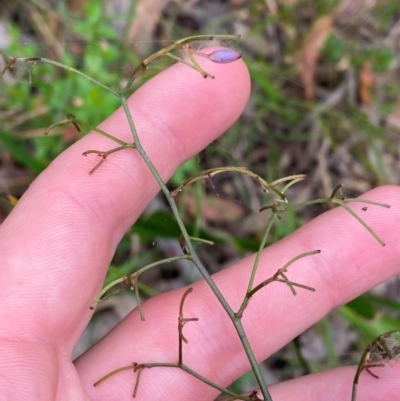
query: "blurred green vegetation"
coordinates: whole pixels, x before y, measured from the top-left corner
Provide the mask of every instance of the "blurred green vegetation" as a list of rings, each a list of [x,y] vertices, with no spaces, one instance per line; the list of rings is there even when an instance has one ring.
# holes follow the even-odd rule
[[[202,9],[181,7],[180,2],[172,2],[159,13],[156,24],[148,31],[130,37],[130,28],[137,22],[135,4],[123,12],[109,12],[104,1],[86,0],[83,8],[69,10],[67,2],[59,1],[56,8],[33,2],[7,2],[0,17],[8,19],[9,44],[2,50],[13,56],[57,58],[57,47],[61,48],[59,61],[82,71],[116,90],[122,88],[135,66],[151,52],[177,39],[196,34],[225,33],[241,33],[244,39],[238,43],[222,43],[242,50],[251,74],[253,88],[249,105],[237,124],[200,154],[180,167],[171,180],[171,187],[206,168],[222,165],[245,165],[268,180],[305,172],[310,178],[287,193],[294,201],[328,195],[339,182],[345,183],[344,194],[354,196],[380,184],[400,184],[399,164],[400,94],[398,33],[394,30],[400,23],[398,0],[377,1],[371,8],[361,2],[339,14],[319,50],[313,74],[314,99],[305,99],[305,84],[299,76],[299,59],[307,55],[307,41],[313,40],[313,26],[340,5],[340,1],[272,1],[250,0],[217,2],[209,0],[200,1]],[[4,184],[0,191],[3,217],[10,209],[6,195],[20,197],[31,181],[62,151],[88,131],[77,132],[72,125],[60,126],[45,137],[44,132],[48,126],[65,118],[66,113],[72,113],[88,127],[97,125],[118,107],[117,99],[84,79],[62,70],[38,63],[33,66],[18,63],[0,80],[0,169]],[[265,204],[265,197],[256,184],[233,174],[225,174],[202,188],[192,186],[179,205],[190,233],[216,242],[215,248],[199,245],[199,254],[211,254],[217,265],[223,265],[257,250],[266,218],[259,217],[257,209]],[[164,249],[152,246],[155,239],[176,240],[180,231],[164,204],[155,210],[148,210],[131,229],[119,246],[106,281],[127,273],[164,254]],[[365,294],[340,308],[338,314],[362,334],[356,340],[358,348],[382,332],[400,326],[400,299],[384,291],[383,295]],[[326,208],[315,208],[285,215],[268,242],[272,243],[286,236]],[[335,356],[333,326],[334,318],[329,317],[312,329],[326,346],[329,367],[339,363]],[[232,209],[232,217],[222,220],[203,217],[202,199],[216,195],[224,208]],[[31,14],[40,14],[53,36],[47,38],[40,35]],[[141,83],[162,69],[165,64],[155,64],[144,76]],[[321,369],[322,362],[310,362],[311,370]],[[15,175],[25,177],[20,184],[14,182]],[[191,208],[189,201],[193,197],[195,206]]]

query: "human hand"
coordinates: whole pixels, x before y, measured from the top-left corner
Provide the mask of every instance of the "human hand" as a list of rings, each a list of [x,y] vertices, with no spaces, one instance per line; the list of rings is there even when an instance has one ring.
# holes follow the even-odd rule
[[[92,177],[87,174],[93,166],[94,158],[81,156],[87,149],[109,149],[110,140],[92,132],[65,151],[35,181],[0,228],[1,289],[0,384],[0,400],[64,401],[93,400],[100,401],[131,400],[135,376],[131,371],[123,371],[94,388],[93,383],[110,371],[133,362],[175,362],[177,355],[177,311],[184,290],[171,291],[144,302],[145,322],[141,322],[136,309],[108,335],[74,363],[70,360],[72,349],[91,317],[90,304],[100,288],[118,242],[160,188],[135,150],[128,150],[114,154]],[[264,251],[255,283],[270,276],[292,257],[309,250],[322,249],[322,254],[299,260],[290,272],[291,280],[317,288],[316,292],[300,291],[294,298],[284,284],[276,283],[257,293],[244,313],[243,322],[255,354],[260,361],[268,357],[335,307],[346,302],[399,272],[400,247],[398,239],[400,191],[399,187],[385,186],[369,192],[362,197],[391,204],[390,210],[371,206],[363,217],[386,242],[384,248],[342,208],[329,211]],[[248,99],[250,88],[248,72],[242,60],[224,67],[202,59],[200,63],[215,76],[215,80],[204,79],[196,72],[183,65],[176,65],[155,77],[132,96],[129,103],[142,144],[164,179],[168,179],[181,162],[194,155],[227,129],[240,115]],[[250,368],[232,324],[206,283],[199,282],[193,285],[194,291],[184,304],[185,315],[200,319],[184,328],[189,342],[184,351],[185,364],[224,387]],[[315,374],[269,387],[274,401],[291,400],[349,400],[356,367],[345,367]],[[217,391],[179,369],[155,368],[142,373],[137,400],[214,400]],[[237,309],[245,292],[254,257],[249,257],[214,276],[215,281],[231,305]],[[381,373],[379,383],[367,374],[360,379],[359,400],[397,400],[400,388],[399,366]],[[131,135],[123,112],[118,110],[100,126],[103,130],[130,142]]]

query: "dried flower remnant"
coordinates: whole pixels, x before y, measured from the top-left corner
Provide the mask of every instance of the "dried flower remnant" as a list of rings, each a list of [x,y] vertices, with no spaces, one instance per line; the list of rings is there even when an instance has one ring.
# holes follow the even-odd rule
[[[183,48],[185,51],[191,53],[208,59],[213,62],[221,64],[227,64],[236,61],[242,57],[242,53],[238,51],[232,49],[222,48],[214,51],[208,54],[195,50],[188,46],[185,48]]]
[[[243,54],[239,52],[231,49],[218,49],[207,56],[208,59],[216,63],[223,64],[225,64],[233,62],[241,58]]]

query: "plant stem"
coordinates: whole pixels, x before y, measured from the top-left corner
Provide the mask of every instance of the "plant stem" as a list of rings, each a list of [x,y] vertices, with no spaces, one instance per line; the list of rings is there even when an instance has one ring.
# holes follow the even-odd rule
[[[237,320],[234,312],[200,260],[194,248],[189,235],[179,214],[177,206],[173,197],[150,159],[141,144],[125,97],[121,94],[120,99],[128,121],[134,140],[137,150],[149,168],[165,195],[178,224],[185,240],[187,248],[195,264],[203,277],[232,321],[244,348],[255,376],[259,385],[265,401],[272,401],[272,400],[253,352],[245,333],[241,322]]]
[[[0,50],[0,54],[2,54],[13,62],[14,65],[17,62],[29,62],[34,64],[39,63],[47,64],[52,65],[71,72],[83,77],[89,81],[99,86],[108,92],[119,98],[121,96],[117,92],[93,78],[74,68],[53,60],[41,57],[35,58],[29,58],[13,57],[4,52]],[[8,68],[6,66],[3,72]]]
[[[245,351],[253,371],[255,377],[265,400],[269,401],[273,401],[271,396],[268,390],[257,361],[251,347],[245,332],[241,319],[235,317],[233,320],[235,327]],[[255,369],[254,367],[258,367]]]
[[[249,282],[247,292],[250,292],[253,288],[254,281],[256,272],[261,258],[262,252],[265,246],[269,234],[271,229],[274,222],[277,217],[277,213],[273,213],[273,214],[270,219],[266,228],[264,235],[260,244],[259,249],[257,253],[256,259],[253,266],[250,279]]]
[[[242,396],[238,395],[227,389],[213,382],[201,375],[196,372],[185,365],[181,365],[180,368],[203,382],[214,388],[215,388],[223,393],[227,394],[231,396],[236,397],[235,399],[239,399],[246,400],[249,398],[246,396]]]
[[[153,267],[157,266],[161,264],[169,263],[178,260],[187,259],[191,259],[191,255],[180,255],[176,256],[156,261],[156,262],[147,265],[127,276],[121,277],[111,282],[102,289],[96,297],[92,303],[90,309],[94,309],[101,299],[110,289],[116,285],[126,282],[130,276],[134,276],[138,277],[142,273],[148,270]]]

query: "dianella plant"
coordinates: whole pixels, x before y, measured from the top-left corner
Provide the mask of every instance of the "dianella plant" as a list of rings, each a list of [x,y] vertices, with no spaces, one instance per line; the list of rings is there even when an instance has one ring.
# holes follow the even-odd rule
[[[88,308],[95,309],[99,302],[112,291],[114,286],[123,284],[135,292],[142,321],[146,318],[140,302],[138,281],[142,273],[164,263],[184,259],[191,261],[196,267],[224,309],[243,347],[257,382],[258,388],[243,394],[237,394],[206,377],[198,373],[185,363],[183,344],[190,342],[184,332],[187,324],[196,325],[202,331],[201,322],[197,317],[185,314],[185,302],[188,296],[197,297],[192,288],[182,291],[181,302],[177,311],[178,325],[176,334],[178,339],[178,351],[175,360],[167,361],[150,362],[139,360],[110,372],[105,377],[101,377],[92,385],[99,386],[110,377],[126,369],[135,372],[132,388],[133,397],[140,393],[142,371],[150,368],[169,369],[180,369],[219,391],[221,399],[254,401],[259,400],[272,401],[271,396],[243,326],[242,319],[249,304],[259,291],[269,291],[265,287],[274,282],[287,287],[288,296],[296,296],[298,291],[308,291],[313,292],[317,290],[303,282],[292,281],[291,272],[299,259],[312,257],[317,258],[323,257],[323,249],[309,249],[289,260],[283,266],[277,266],[273,275],[256,282],[256,274],[260,263],[261,255],[276,221],[280,219],[281,214],[318,203],[329,203],[343,208],[349,213],[384,247],[384,242],[366,222],[349,207],[349,203],[356,201],[376,207],[390,208],[390,205],[369,200],[346,198],[341,194],[341,184],[337,185],[333,192],[322,198],[313,199],[300,203],[292,203],[287,194],[288,189],[307,178],[302,174],[280,177],[270,182],[250,169],[230,165],[212,168],[201,172],[189,178],[172,191],[166,185],[142,145],[130,110],[127,104],[127,96],[131,94],[132,83],[146,71],[149,65],[159,58],[168,58],[192,68],[207,80],[215,77],[201,67],[194,56],[206,58],[213,62],[221,64],[232,63],[241,58],[241,53],[236,50],[221,48],[208,53],[198,50],[197,42],[217,40],[235,40],[240,38],[234,35],[201,35],[181,39],[149,56],[136,67],[122,90],[117,91],[78,70],[58,62],[43,58],[21,58],[3,53],[8,62],[2,72],[3,74],[17,63],[26,63],[32,68],[37,64],[46,64],[72,72],[85,78],[93,84],[99,86],[118,99],[125,113],[132,135],[132,142],[126,142],[98,128],[93,130],[115,142],[115,146],[108,149],[89,149],[84,152],[84,156],[96,156],[99,160],[87,174],[101,174],[101,165],[116,152],[132,149],[139,153],[154,176],[167,200],[181,232],[181,255],[170,257],[142,267],[134,272],[114,280],[101,291]],[[194,244],[203,240],[189,235],[178,210],[176,199],[186,188],[196,182],[205,182],[222,173],[240,174],[252,178],[268,196],[269,201],[257,212],[270,214],[270,218],[265,228],[241,304],[235,309],[229,304],[209,273],[196,251]],[[364,370],[377,377],[370,369],[398,359],[400,354],[400,338],[399,331],[393,331],[381,335],[368,346],[361,359],[354,382],[352,399],[355,401],[359,377]],[[72,124],[79,130],[85,123],[68,114],[65,119],[56,122],[46,130],[45,135],[58,124]]]

